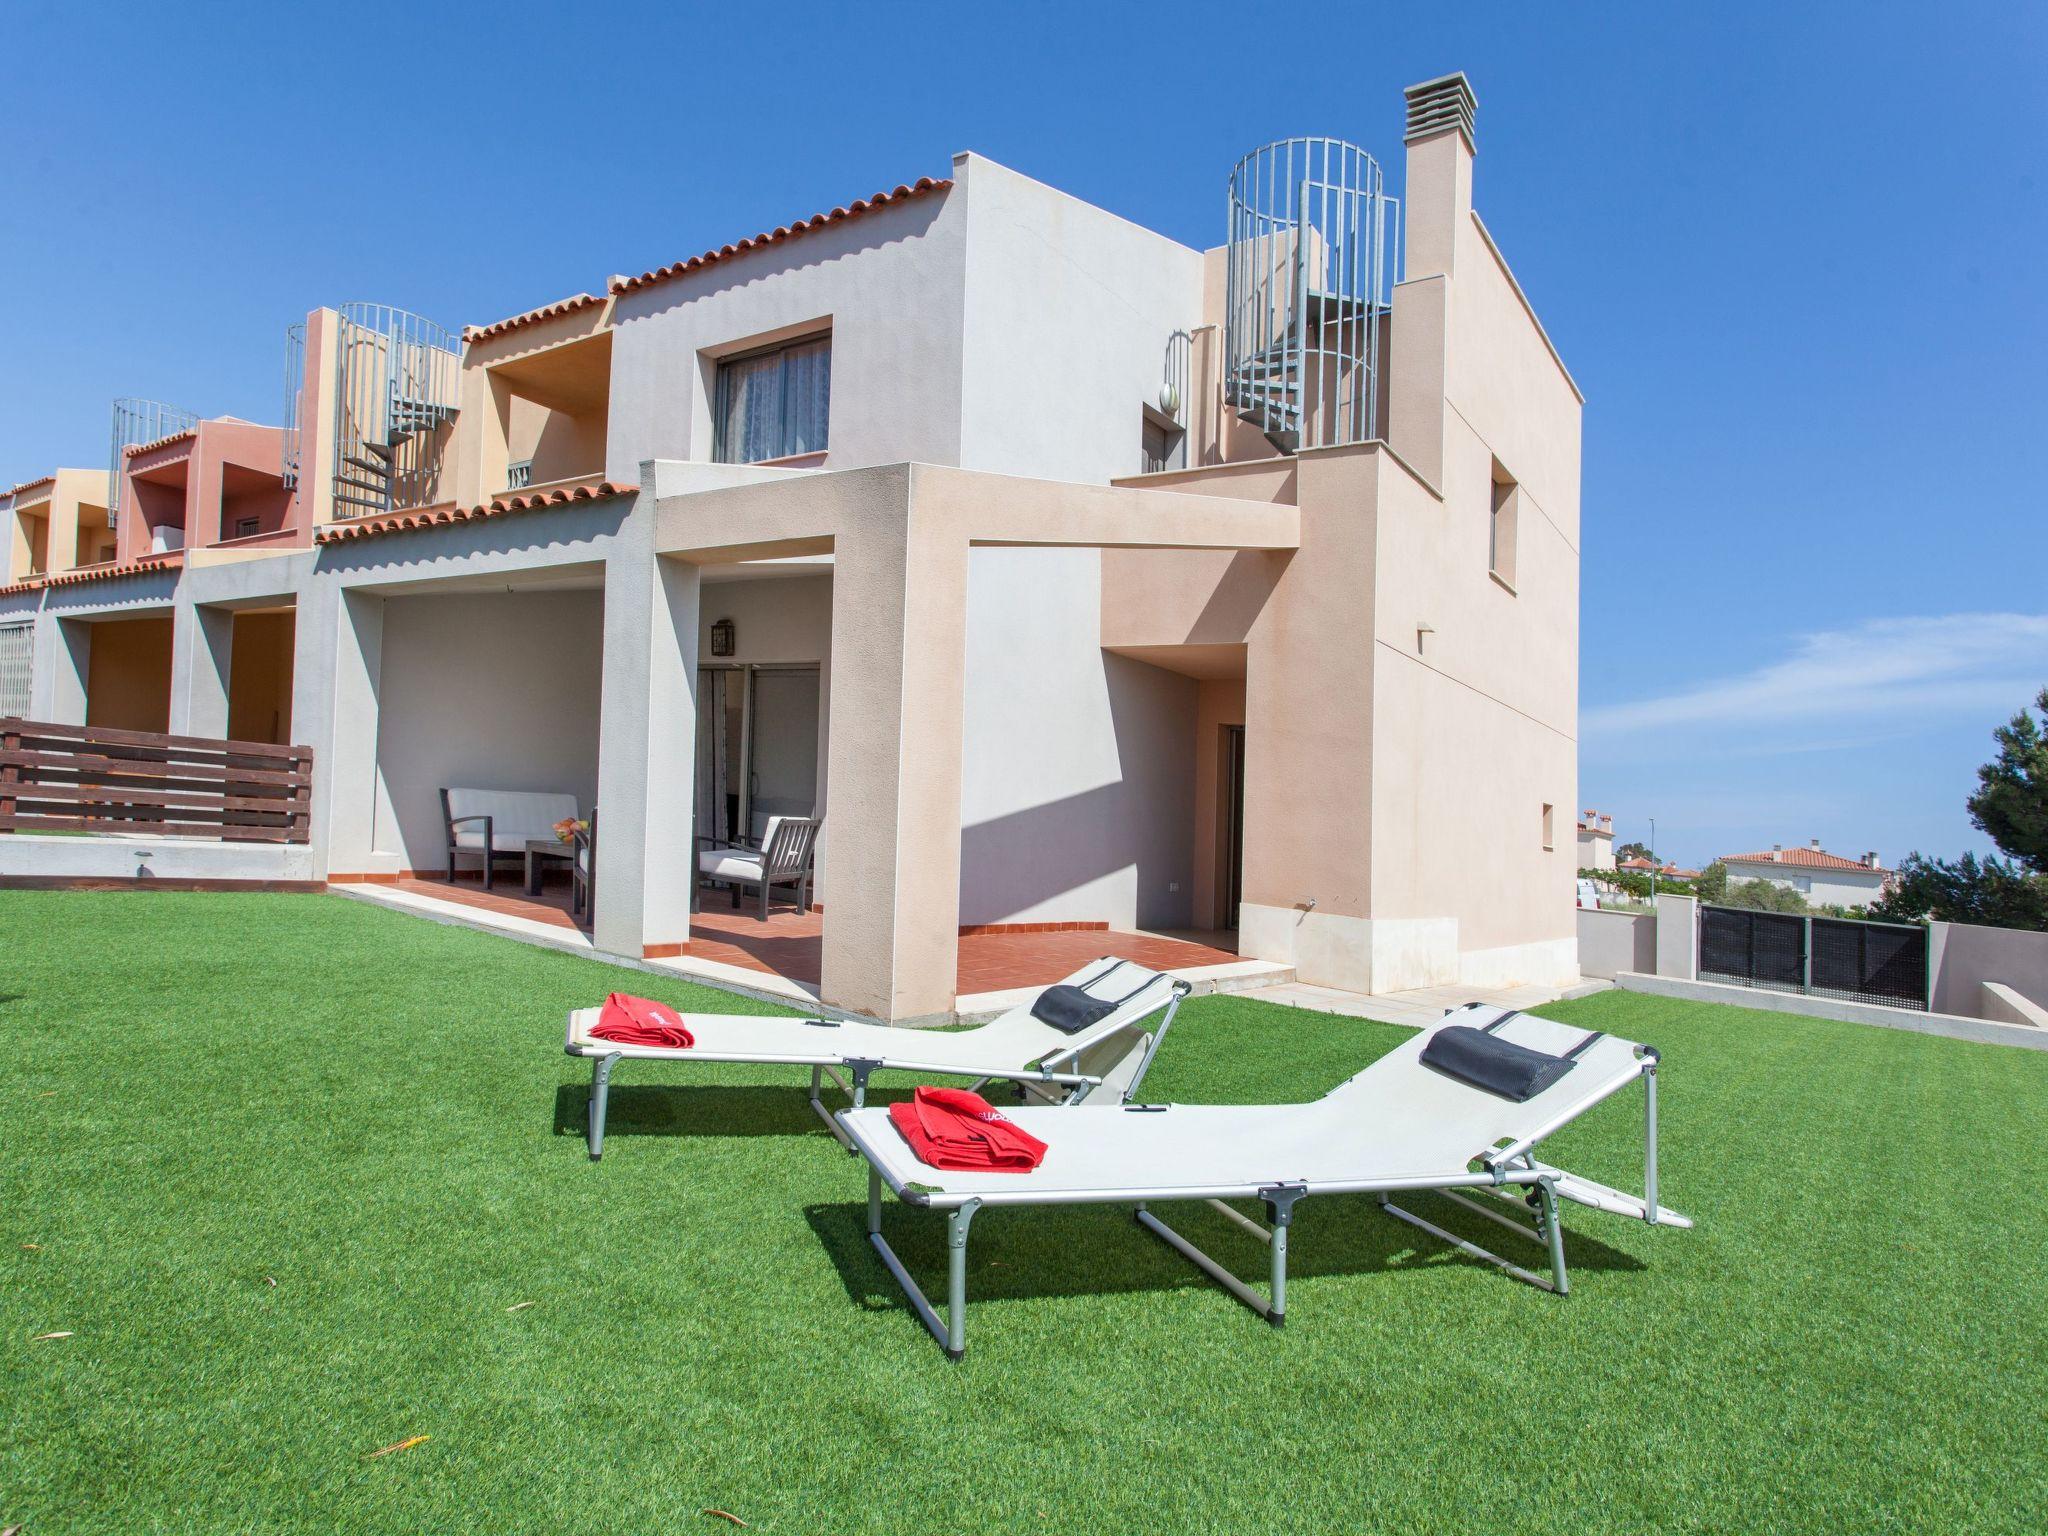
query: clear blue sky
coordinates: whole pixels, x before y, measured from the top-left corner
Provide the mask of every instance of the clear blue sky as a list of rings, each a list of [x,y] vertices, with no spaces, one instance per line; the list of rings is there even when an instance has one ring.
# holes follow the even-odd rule
[[[1614,812],[1626,837],[1657,816],[1663,852],[1685,861],[1815,836],[1840,852],[1981,847],[1961,808],[1994,726],[2048,680],[2043,450],[2048,443],[2048,312],[2040,266],[2048,241],[2048,8],[1859,4],[1680,7],[1323,6],[1255,35],[1256,6],[719,6],[85,7],[14,0],[1,6],[0,483],[104,460],[109,399],[132,394],[271,421],[280,414],[283,327],[315,304],[376,298],[456,324],[489,320],[945,167],[969,147],[1194,245],[1220,241],[1226,168],[1245,149],[1289,133],[1350,136],[1398,166],[1401,86],[1462,67],[1480,98],[1477,201],[1589,398],[1585,419],[1582,803]]]

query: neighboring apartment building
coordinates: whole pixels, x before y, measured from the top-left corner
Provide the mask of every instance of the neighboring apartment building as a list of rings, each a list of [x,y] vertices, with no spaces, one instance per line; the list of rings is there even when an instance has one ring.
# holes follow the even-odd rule
[[[1612,818],[1591,810],[1583,810],[1577,822],[1577,849],[1578,867],[1582,870],[1613,871],[1616,867]]]
[[[820,812],[824,1000],[897,1021],[947,1016],[962,926],[1057,923],[1238,929],[1244,955],[1290,962],[1304,980],[1363,990],[1574,979],[1573,856],[1561,818],[1575,797],[1580,395],[1472,205],[1473,96],[1456,75],[1412,89],[1399,216],[1369,156],[1334,141],[1287,141],[1247,158],[1234,177],[1227,245],[1191,250],[970,153],[931,178],[455,336],[380,305],[317,310],[291,333],[278,463],[252,534],[188,459],[179,561],[167,565],[172,443],[133,453],[118,564],[87,584],[24,581],[0,590],[0,624],[33,625],[33,715],[90,720],[128,662],[98,663],[121,625],[167,624],[167,728],[218,736],[269,700],[277,732],[315,747],[314,859],[328,879],[384,879],[442,865],[441,786],[565,789],[602,808],[594,941],[614,954],[668,956],[688,941],[695,838],[742,831],[779,811]],[[265,473],[214,424],[223,469]]]
[[[1759,880],[1800,893],[1812,906],[1866,907],[1882,895],[1896,873],[1881,866],[1877,852],[1868,852],[1859,861],[1823,851],[1817,837],[1805,847],[1786,848],[1775,844],[1770,851],[1723,856],[1729,884]]]
[[[113,560],[116,538],[107,513],[108,477],[103,470],[63,469],[17,485],[0,500],[7,517],[9,538],[6,577],[11,581],[49,577]]]

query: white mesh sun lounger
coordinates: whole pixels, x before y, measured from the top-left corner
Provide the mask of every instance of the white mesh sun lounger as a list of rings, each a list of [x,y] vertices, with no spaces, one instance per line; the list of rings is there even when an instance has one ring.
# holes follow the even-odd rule
[[[1040,1167],[1028,1173],[941,1171],[919,1161],[881,1108],[840,1112],[852,1146],[870,1163],[868,1224],[871,1241],[948,1357],[958,1359],[964,1348],[965,1257],[969,1223],[983,1207],[1101,1203],[1133,1203],[1138,1221],[1275,1326],[1284,1321],[1287,1235],[1295,1202],[1312,1193],[1373,1193],[1386,1211],[1533,1284],[1562,1293],[1568,1288],[1557,1203],[1559,1197],[1656,1224],[1691,1226],[1690,1220],[1656,1204],[1656,1052],[1652,1048],[1523,1014],[1475,1005],[1454,1012],[1313,1103],[1275,1106],[1126,1105],[1112,1114],[1066,1115],[1025,1107],[1009,1117],[1049,1145]],[[1536,1160],[1535,1149],[1545,1138],[1640,1077],[1646,1085],[1645,1194],[1639,1197],[1593,1183]],[[1576,1051],[1576,1065],[1548,1088],[1517,1104],[1422,1065],[1421,1050],[1437,1028],[1463,1023],[1554,1056]],[[1206,1200],[1270,1245],[1270,1297],[1262,1297],[1146,1208],[1147,1201]],[[947,1213],[949,1269],[948,1314],[942,1320],[879,1232],[883,1184],[908,1204]],[[1551,1275],[1546,1280],[1393,1204],[1390,1195],[1431,1189],[1548,1247]],[[1270,1226],[1262,1226],[1221,1201],[1254,1198],[1265,1202]],[[1507,1213],[1525,1205],[1534,1212],[1534,1230]],[[1453,1192],[1461,1186],[1500,1197],[1477,1202]]]
[[[810,1066],[810,1104],[834,1135],[852,1145],[821,1099],[823,1080],[829,1076],[860,1108],[871,1073],[892,1070],[1016,1082],[1038,1103],[1117,1105],[1134,1094],[1191,985],[1173,976],[1104,956],[1064,980],[1103,1000],[1120,999],[1119,1006],[1093,1024],[1071,1035],[1033,1018],[1028,1001],[978,1027],[957,1031],[914,1029],[819,1017],[682,1014],[696,1044],[686,1048],[629,1045],[595,1038],[588,1033],[600,1022],[599,1007],[570,1012],[564,1050],[594,1061],[587,1134],[591,1160],[602,1155],[610,1078],[617,1062],[628,1059],[682,1063],[736,1063]],[[1137,1027],[1163,1008],[1166,1014],[1153,1034]]]

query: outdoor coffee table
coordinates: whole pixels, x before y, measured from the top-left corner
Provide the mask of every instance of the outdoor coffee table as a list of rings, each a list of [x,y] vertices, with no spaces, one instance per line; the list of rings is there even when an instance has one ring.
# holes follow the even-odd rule
[[[554,838],[528,840],[525,845],[525,894],[538,897],[542,891],[542,881],[547,860],[556,860],[568,865],[574,858],[574,845]]]

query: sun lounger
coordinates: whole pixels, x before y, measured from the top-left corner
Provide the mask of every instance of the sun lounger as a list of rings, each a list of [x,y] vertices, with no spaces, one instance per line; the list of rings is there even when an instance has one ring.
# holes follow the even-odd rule
[[[1109,1203],[1132,1203],[1139,1222],[1276,1327],[1284,1321],[1287,1239],[1295,1203],[1312,1194],[1371,1193],[1388,1213],[1536,1285],[1561,1293],[1569,1289],[1556,1203],[1560,1198],[1663,1225],[1690,1226],[1690,1220],[1656,1204],[1656,1050],[1536,1017],[1473,1005],[1443,1019],[1313,1103],[1275,1106],[1127,1105],[1103,1115],[1058,1114],[1027,1106],[1010,1113],[1017,1126],[1049,1144],[1044,1160],[1031,1172],[941,1172],[918,1161],[883,1109],[843,1110],[838,1117],[853,1146],[870,1164],[868,1225],[871,1242],[950,1359],[963,1352],[968,1224],[983,1207]],[[1646,1086],[1645,1193],[1641,1198],[1575,1176],[1536,1159],[1536,1148],[1550,1135],[1639,1078]],[[1520,1103],[1446,1074],[1421,1060],[1433,1035],[1456,1024],[1549,1056],[1571,1055],[1572,1065],[1558,1080]],[[1270,1245],[1270,1295],[1263,1298],[1147,1208],[1149,1201],[1205,1200]],[[942,1320],[879,1232],[884,1184],[907,1204],[947,1214],[949,1267],[947,1314]],[[1446,1230],[1392,1202],[1393,1195],[1432,1190],[1547,1247],[1548,1280]],[[1265,1226],[1222,1202],[1233,1198],[1264,1201]],[[1473,1201],[1455,1191],[1474,1188],[1491,1197]],[[1533,1228],[1507,1213],[1527,1209]]]
[[[1028,1001],[980,1026],[959,1031],[911,1029],[819,1017],[683,1014],[695,1044],[685,1048],[629,1045],[592,1037],[600,1008],[569,1013],[565,1051],[594,1061],[587,1132],[590,1158],[601,1157],[610,1077],[620,1060],[808,1065],[811,1069],[810,1104],[834,1135],[846,1143],[846,1135],[820,1097],[827,1076],[860,1108],[869,1078],[875,1071],[888,1070],[1016,1082],[1029,1102],[1118,1106],[1136,1091],[1190,986],[1177,978],[1105,956],[1059,984],[1083,987],[1095,998],[1119,1000],[1109,1014],[1071,1034],[1034,1018]],[[1166,1014],[1152,1034],[1137,1027],[1164,1008]]]

